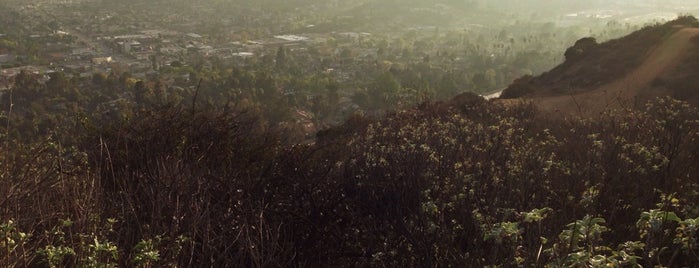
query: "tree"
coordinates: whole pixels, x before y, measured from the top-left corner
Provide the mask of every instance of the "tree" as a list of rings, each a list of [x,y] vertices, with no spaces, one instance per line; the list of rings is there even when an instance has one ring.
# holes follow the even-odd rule
[[[380,109],[389,106],[393,105],[398,98],[398,94],[401,88],[400,84],[393,75],[390,71],[386,71],[377,77],[372,85],[369,90],[368,94],[370,106],[371,109]]]
[[[60,72],[55,72],[50,74],[49,75],[49,79],[46,84],[48,91],[53,95],[57,95],[62,93],[66,91],[68,86],[69,86],[70,81],[65,77],[64,73]]]
[[[145,105],[151,98],[153,94],[152,89],[148,88],[143,81],[137,81],[134,85],[134,92],[135,102],[140,105]]]
[[[567,49],[565,52],[566,61],[574,61],[580,58],[587,53],[592,49],[597,46],[597,42],[595,38],[587,37],[588,38],[583,38],[577,41],[576,41],[575,45]]]
[[[93,73],[92,80],[93,84],[100,86],[101,86],[105,85],[107,81],[107,77],[105,74],[101,73]]]
[[[332,107],[337,107],[340,98],[338,93],[339,87],[339,82],[338,84],[335,80],[329,82],[326,86],[328,101],[329,105]]]
[[[437,89],[439,99],[440,98],[447,98],[453,96],[457,94],[459,89],[454,78],[453,74],[449,73],[443,75],[439,83],[439,85]]]
[[[321,95],[317,95],[312,98],[311,103],[311,110],[315,116],[316,120],[320,123],[322,121],[324,117],[326,117],[328,113],[332,108],[332,107],[328,101],[328,97]]]
[[[283,45],[279,47],[276,54],[275,62],[275,66],[277,70],[281,70],[287,67],[287,58],[286,51]]]
[[[28,105],[32,102],[36,101],[40,99],[44,96],[45,90],[45,86],[40,83],[38,75],[23,70],[15,77],[14,92],[14,102],[15,106],[24,106]]]
[[[478,73],[473,76],[472,81],[477,90],[483,90],[487,88],[488,82],[484,73]]]
[[[170,63],[170,65],[171,67],[178,68],[182,67],[184,65],[179,61],[176,60]]]
[[[365,90],[357,90],[352,96],[351,98],[353,103],[359,106],[359,107],[368,108],[369,104],[369,96]]]

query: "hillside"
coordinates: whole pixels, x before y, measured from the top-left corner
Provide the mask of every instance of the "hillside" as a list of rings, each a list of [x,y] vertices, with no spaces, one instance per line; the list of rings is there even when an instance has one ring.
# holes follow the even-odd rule
[[[182,87],[167,87],[157,78],[140,80],[128,72],[80,76],[65,72],[39,73],[20,71],[9,88],[0,94],[0,267],[698,267],[699,248],[699,108],[666,95],[696,103],[699,61],[697,20],[687,16],[671,23],[647,28],[626,37],[601,44],[587,37],[568,50],[566,62],[542,76],[521,79],[504,93],[511,105],[495,105],[473,93],[464,93],[446,101],[429,101],[430,94],[415,89],[439,85],[443,92],[456,93],[462,81],[487,82],[485,74],[461,80],[455,74],[485,66],[508,65],[508,61],[486,63],[487,53],[475,53],[461,62],[484,60],[482,64],[446,73],[447,69],[423,68],[455,55],[416,57],[415,71],[382,68],[373,59],[355,69],[368,69],[349,79],[360,94],[344,94],[340,82],[323,75],[302,75],[292,66],[314,65],[280,46],[251,66],[238,66],[236,60],[200,61],[199,71],[178,61],[167,68]],[[316,119],[350,101],[360,103],[345,122],[308,137],[306,127]],[[595,111],[659,95],[637,110],[613,111],[594,118],[551,116],[549,111],[564,110],[571,113]],[[484,42],[462,42],[468,33],[447,40],[442,47],[484,46]],[[559,36],[521,44],[529,49],[546,42],[567,42]],[[418,107],[393,98],[403,94],[421,103]],[[281,19],[273,13],[263,25]],[[401,84],[406,77],[425,79]],[[393,51],[407,63],[406,54]]]
[[[694,17],[683,17],[662,25],[650,26],[622,38],[599,44],[593,38],[583,38],[565,52],[566,61],[552,70],[537,77],[524,77],[516,81],[503,92],[501,99],[517,99],[521,101],[531,101],[543,110],[588,115],[598,113],[608,108],[613,109],[634,107],[642,104],[653,97],[668,96],[695,104],[699,104],[699,93],[691,88],[699,74],[699,66],[696,62],[699,55],[699,24]]]

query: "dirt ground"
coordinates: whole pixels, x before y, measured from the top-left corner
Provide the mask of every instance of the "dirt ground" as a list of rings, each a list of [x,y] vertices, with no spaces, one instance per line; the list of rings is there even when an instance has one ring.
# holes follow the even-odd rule
[[[568,115],[577,115],[586,117],[596,115],[606,109],[623,109],[634,105],[636,98],[640,92],[649,86],[652,81],[665,72],[671,70],[678,65],[691,47],[696,45],[691,41],[692,37],[699,35],[699,28],[683,28],[676,32],[655,48],[652,51],[640,66],[624,77],[613,82],[601,86],[592,90],[576,94],[545,97],[528,98],[513,100],[505,100],[504,105],[525,102],[532,102],[541,109],[555,114]]]

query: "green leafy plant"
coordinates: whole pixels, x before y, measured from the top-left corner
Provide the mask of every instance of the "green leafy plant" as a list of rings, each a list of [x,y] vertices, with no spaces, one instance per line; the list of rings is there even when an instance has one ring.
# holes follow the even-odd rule
[[[157,248],[158,244],[160,243],[161,237],[157,236],[156,238],[152,239],[141,240],[139,243],[137,243],[134,249],[135,255],[132,260],[134,265],[137,267],[154,267],[160,259],[160,254]]]
[[[13,267],[18,266],[20,262],[14,262],[13,259],[20,260],[29,256],[25,253],[25,248],[31,236],[32,235],[20,230],[15,221],[10,219],[10,220],[0,222],[0,258],[0,264],[6,265],[9,267]]]
[[[51,238],[52,241],[47,245],[42,248],[38,249],[36,253],[41,257],[41,259],[47,263],[49,267],[61,267],[66,265],[66,258],[75,256],[76,253],[70,242],[70,237],[66,237],[66,234],[64,230],[69,228],[74,224],[70,219],[66,219],[61,221],[60,224],[53,227],[51,231],[47,231],[46,236]]]
[[[546,250],[547,253],[551,254],[557,267],[582,267],[594,262],[600,263],[604,258],[597,254],[610,251],[609,248],[601,244],[602,240],[602,234],[610,230],[604,224],[606,221],[602,218],[586,215],[583,219],[577,220],[566,225],[566,229],[561,232],[558,236],[558,242],[553,244],[552,248]]]

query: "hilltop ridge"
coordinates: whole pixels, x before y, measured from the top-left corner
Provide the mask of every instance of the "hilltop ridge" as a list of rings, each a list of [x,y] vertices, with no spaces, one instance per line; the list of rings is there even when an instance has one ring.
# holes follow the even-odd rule
[[[699,104],[699,94],[691,87],[696,84],[699,67],[696,62],[699,57],[699,24],[695,17],[685,16],[661,25],[650,26],[624,37],[599,44],[592,38],[582,38],[565,52],[566,59],[564,63],[537,77],[522,77],[516,81],[503,92],[501,99],[510,99],[502,102],[509,103],[520,101],[530,101],[543,110],[554,112],[562,112],[583,115],[592,115],[607,109],[627,108],[639,105],[652,98],[660,96],[669,96],[695,104]]]

